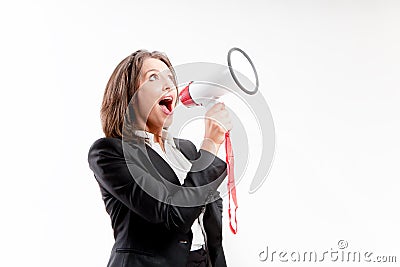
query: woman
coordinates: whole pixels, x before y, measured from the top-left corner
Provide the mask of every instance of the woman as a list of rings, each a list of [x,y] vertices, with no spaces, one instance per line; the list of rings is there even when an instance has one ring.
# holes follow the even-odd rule
[[[89,165],[99,185],[106,209],[111,219],[115,240],[108,265],[109,267],[134,266],[161,266],[165,267],[204,266],[227,266],[222,245],[222,199],[216,190],[226,176],[226,163],[216,156],[227,132],[232,127],[229,114],[223,103],[216,104],[205,115],[205,132],[204,139],[199,150],[188,140],[171,137],[167,129],[171,123],[174,109],[178,102],[178,90],[174,70],[166,55],[156,51],[138,50],[120,62],[112,74],[106,87],[101,110],[102,125],[105,137],[96,140],[90,148],[88,155]]]

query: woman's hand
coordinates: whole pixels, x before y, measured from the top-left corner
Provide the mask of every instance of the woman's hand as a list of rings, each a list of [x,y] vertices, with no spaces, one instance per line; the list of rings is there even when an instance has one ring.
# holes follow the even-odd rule
[[[218,152],[220,145],[224,142],[225,138],[225,133],[232,129],[232,124],[230,116],[228,111],[225,107],[225,103],[216,103],[211,109],[206,112],[205,117],[205,134],[203,142],[201,148],[206,150],[216,155]]]

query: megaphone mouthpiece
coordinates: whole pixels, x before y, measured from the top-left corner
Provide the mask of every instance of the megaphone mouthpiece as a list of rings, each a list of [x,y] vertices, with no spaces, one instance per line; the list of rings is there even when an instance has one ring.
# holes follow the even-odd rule
[[[198,104],[194,102],[193,98],[191,96],[189,89],[190,85],[194,82],[192,80],[184,89],[183,88],[179,94],[179,98],[182,103],[186,106],[189,106],[198,105]]]

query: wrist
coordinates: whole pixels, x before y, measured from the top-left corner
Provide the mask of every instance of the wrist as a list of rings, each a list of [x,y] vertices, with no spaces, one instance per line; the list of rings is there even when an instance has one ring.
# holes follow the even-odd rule
[[[215,155],[217,155],[219,149],[221,145],[222,144],[218,144],[211,139],[209,138],[204,138],[201,144],[201,149],[202,149],[206,150]]]

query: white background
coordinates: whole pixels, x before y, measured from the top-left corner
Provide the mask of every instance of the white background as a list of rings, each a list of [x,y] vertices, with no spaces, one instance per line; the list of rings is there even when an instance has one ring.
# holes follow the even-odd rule
[[[234,46],[242,48],[252,57],[260,77],[260,90],[267,101],[273,115],[277,139],[274,162],[266,183],[253,195],[248,194],[249,177],[238,186],[238,235],[231,234],[227,222],[227,197],[224,198],[224,246],[228,266],[268,266],[272,262],[260,262],[257,255],[268,246],[270,250],[311,251],[321,252],[335,250],[339,239],[347,240],[351,251],[371,251],[378,255],[396,255],[400,262],[399,170],[400,128],[400,3],[396,1],[130,1],[71,1],[2,1],[0,7],[1,47],[0,51],[1,89],[1,211],[0,234],[2,266],[106,266],[113,241],[109,218],[105,211],[98,187],[87,163],[87,153],[91,144],[102,135],[99,112],[105,85],[114,68],[125,57],[139,48],[165,51],[174,65],[200,61],[224,64],[227,51]],[[327,260],[318,266],[340,265]],[[278,263],[275,258],[273,265],[285,266],[291,263]],[[292,263],[295,267],[309,264]]]

